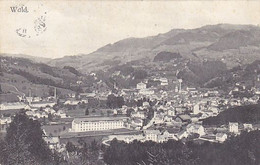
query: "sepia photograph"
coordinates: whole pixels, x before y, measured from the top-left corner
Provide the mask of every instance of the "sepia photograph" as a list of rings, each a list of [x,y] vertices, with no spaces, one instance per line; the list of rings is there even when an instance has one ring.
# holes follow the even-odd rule
[[[169,1],[157,0],[73,0],[0,0],[0,165],[260,165],[260,0],[173,0]]]

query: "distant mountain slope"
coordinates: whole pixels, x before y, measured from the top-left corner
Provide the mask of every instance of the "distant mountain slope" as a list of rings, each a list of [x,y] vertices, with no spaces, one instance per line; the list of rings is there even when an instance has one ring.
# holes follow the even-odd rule
[[[113,44],[109,44],[92,53],[85,55],[85,54],[74,56],[69,56],[53,60],[49,64],[62,67],[66,65],[71,66],[83,71],[88,71],[102,69],[108,69],[112,67],[112,65],[122,64],[133,61],[142,61],[144,64],[152,62],[156,55],[161,52],[165,52],[180,53],[183,58],[199,61],[208,60],[220,60],[227,65],[228,69],[238,65],[251,63],[255,60],[260,58],[260,27],[249,25],[241,25],[219,24],[217,25],[210,25],[195,29],[175,29],[163,34],[144,38],[130,38],[119,41]],[[110,62],[114,60],[114,64]]]
[[[47,63],[52,60],[50,58],[40,57],[33,56],[22,54],[12,54],[2,53],[4,54],[0,54],[0,56],[12,57],[25,58],[26,58],[38,63]]]
[[[6,93],[11,92],[20,94],[21,93],[25,93],[28,95],[29,90],[33,90],[35,95],[37,92],[37,96],[48,96],[49,89],[52,88],[57,87],[62,94],[71,93],[77,92],[79,90],[79,86],[77,86],[77,81],[82,80],[81,73],[77,72],[74,68],[68,67],[61,68],[53,67],[43,63],[37,63],[31,60],[23,58],[14,57],[10,57],[0,56],[0,65],[1,63],[0,73],[1,77],[0,82],[2,92]]]

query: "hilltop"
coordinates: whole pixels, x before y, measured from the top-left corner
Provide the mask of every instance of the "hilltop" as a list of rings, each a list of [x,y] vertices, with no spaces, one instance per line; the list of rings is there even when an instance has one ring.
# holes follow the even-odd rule
[[[81,86],[76,82],[84,80],[88,76],[84,76],[73,67],[66,66],[62,68],[53,67],[43,63],[38,63],[26,58],[12,57],[0,56],[1,72],[0,71],[1,77],[0,83],[1,87],[1,95],[5,94],[7,95],[14,94],[22,96],[23,95],[29,95],[29,91],[31,91],[33,95],[38,96],[45,97],[53,95],[54,87],[57,88],[60,95],[65,95],[70,93],[74,93],[82,91]],[[83,81],[85,82],[89,82],[90,78],[89,81]]]
[[[236,66],[250,63],[259,58],[260,46],[260,30],[259,26],[247,25],[217,24],[219,25],[209,25],[194,29],[174,29],[166,33],[143,38],[129,38],[104,46],[92,53],[73,56],[68,56],[50,61],[50,64],[54,66],[63,66],[67,65],[75,67],[77,69],[84,71],[89,71],[101,69],[108,69],[113,66],[135,61],[140,61],[143,63],[147,64],[155,62],[154,57],[163,52],[175,53],[179,54],[182,58],[197,62],[202,62],[206,60],[215,60],[222,61],[229,68]]]

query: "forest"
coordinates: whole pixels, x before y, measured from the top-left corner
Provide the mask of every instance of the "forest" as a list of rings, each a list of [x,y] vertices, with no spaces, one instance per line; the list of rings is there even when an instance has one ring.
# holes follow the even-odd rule
[[[104,154],[104,160],[106,164],[113,165],[181,165],[256,165],[260,164],[260,131],[253,131],[251,132],[242,132],[241,136],[232,137],[223,144],[219,143],[215,143],[205,142],[201,144],[196,143],[191,141],[184,143],[180,141],[169,140],[168,142],[160,143],[150,142],[152,141],[144,142],[134,141],[129,144],[123,142],[117,141],[115,138],[111,143],[111,144],[107,149]]]
[[[216,116],[207,118],[203,120],[203,125],[219,125],[228,124],[229,122],[248,123],[255,124],[253,123],[258,123],[260,120],[260,104],[256,104],[254,105],[248,105],[231,108],[220,113]]]

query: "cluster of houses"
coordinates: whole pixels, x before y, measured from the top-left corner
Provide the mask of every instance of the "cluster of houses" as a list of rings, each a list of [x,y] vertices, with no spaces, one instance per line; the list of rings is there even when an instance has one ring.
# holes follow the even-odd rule
[[[80,132],[109,130],[125,128],[131,130],[135,130],[142,131],[142,134],[134,135],[109,135],[108,139],[116,138],[124,141],[128,143],[134,140],[147,141],[152,141],[160,143],[164,142],[170,139],[179,140],[193,136],[192,138],[202,140],[217,142],[223,142],[232,134],[238,134],[243,130],[252,130],[258,128],[250,124],[229,123],[228,127],[217,127],[205,128],[202,124],[201,120],[210,117],[215,116],[228,107],[237,106],[247,103],[254,104],[258,102],[260,96],[256,95],[249,98],[238,99],[231,97],[235,92],[246,91],[246,87],[237,84],[231,92],[229,97],[222,97],[219,92],[215,90],[203,91],[192,87],[182,88],[182,80],[178,79],[174,80],[175,87],[170,89],[166,88],[172,84],[170,80],[164,77],[156,77],[152,80],[159,82],[160,88],[148,86],[148,80],[138,83],[135,89],[118,89],[117,96],[123,96],[125,100],[133,100],[137,101],[141,99],[145,100],[140,106],[128,107],[125,105],[121,108],[113,109],[112,112],[115,117],[103,117],[74,118],[71,122],[72,126],[70,131],[76,133]],[[26,114],[31,118],[35,120],[42,118],[48,118],[49,115],[56,116],[60,118],[66,118],[69,116],[62,110],[55,111],[53,107],[56,103],[56,92],[54,97],[44,99],[37,97],[26,97],[24,101],[9,103],[1,103],[1,112],[11,110],[26,109]],[[97,91],[90,93],[80,93],[77,99],[75,94],[71,94],[69,97],[62,101],[64,105],[76,105],[89,103],[89,98],[95,98],[106,101],[108,95],[112,94],[112,90],[106,90],[101,92]],[[51,149],[58,149],[62,148],[58,137],[43,136]],[[11,123],[11,117],[0,117],[0,126]],[[152,108],[153,113],[147,122],[147,118]],[[127,113],[130,108],[130,114]],[[129,115],[128,118],[124,116]]]

